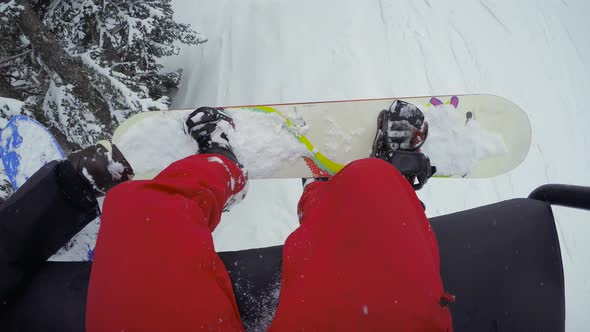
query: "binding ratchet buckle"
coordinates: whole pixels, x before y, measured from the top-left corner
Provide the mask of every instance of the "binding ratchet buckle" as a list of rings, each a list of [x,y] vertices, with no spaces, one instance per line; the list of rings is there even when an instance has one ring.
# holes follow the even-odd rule
[[[436,171],[436,167],[431,165],[429,158],[421,152],[409,151],[395,150],[387,153],[385,158],[381,158],[393,165],[410,183],[415,190],[421,189],[428,180]]]

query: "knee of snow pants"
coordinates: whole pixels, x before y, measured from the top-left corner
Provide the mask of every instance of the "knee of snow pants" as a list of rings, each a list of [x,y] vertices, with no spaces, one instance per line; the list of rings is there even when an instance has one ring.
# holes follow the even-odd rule
[[[450,331],[452,327],[449,309],[440,304],[444,294],[439,267],[439,255],[435,236],[412,187],[394,167],[379,159],[364,159],[350,164],[327,182],[314,182],[307,187],[299,203],[300,226],[286,241],[283,253],[282,285],[278,308],[272,326],[271,331],[346,330]]]
[[[110,191],[105,198],[101,226],[97,242],[88,293],[86,326],[88,331],[184,331],[207,330],[222,331],[243,330],[230,279],[223,263],[215,252],[211,233],[219,222],[224,205],[232,196],[240,193],[246,184],[246,180],[241,170],[230,160],[218,155],[195,155],[173,163],[152,180],[127,182],[119,185]]]

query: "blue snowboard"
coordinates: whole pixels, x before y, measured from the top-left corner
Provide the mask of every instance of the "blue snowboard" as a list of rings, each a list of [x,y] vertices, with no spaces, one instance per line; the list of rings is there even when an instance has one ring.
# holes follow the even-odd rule
[[[30,177],[45,164],[53,160],[63,159],[65,156],[60,146],[50,132],[41,124],[35,120],[26,116],[21,115],[17,115],[12,117],[8,123],[0,132],[0,157],[4,166],[7,175],[15,190],[22,186],[26,181]]]

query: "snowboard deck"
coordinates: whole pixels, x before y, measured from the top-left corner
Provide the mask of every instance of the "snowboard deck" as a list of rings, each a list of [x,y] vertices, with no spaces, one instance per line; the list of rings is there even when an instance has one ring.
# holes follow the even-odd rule
[[[17,115],[12,117],[5,127],[0,131],[0,156],[8,177],[15,191],[21,186],[36,172],[44,165],[53,160],[63,159],[65,156],[60,146],[50,132],[41,124],[33,119],[23,115]]]
[[[222,107],[235,119],[236,133],[230,140],[239,157],[250,173],[250,178],[301,178],[333,175],[347,164],[355,160],[369,157],[377,128],[377,116],[381,110],[386,109],[397,99],[414,104],[424,112],[429,125],[429,135],[421,151],[429,156],[433,165],[439,167],[435,177],[485,178],[500,175],[517,167],[527,156],[531,139],[531,130],[528,118],[521,108],[507,99],[492,95],[450,95],[446,96],[393,98],[284,104],[234,106]],[[172,162],[197,152],[196,145],[186,133],[184,122],[192,109],[140,113],[123,122],[114,133],[113,142],[119,146],[135,170],[137,179],[151,178]],[[145,156],[163,156],[162,160],[145,161]]]

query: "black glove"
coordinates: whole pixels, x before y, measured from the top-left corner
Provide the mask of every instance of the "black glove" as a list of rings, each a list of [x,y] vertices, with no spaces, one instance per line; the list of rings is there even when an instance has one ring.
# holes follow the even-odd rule
[[[97,196],[102,196],[110,189],[120,183],[132,179],[134,174],[131,166],[116,145],[111,145],[113,151],[109,151],[104,145],[97,144],[71,154],[67,158],[78,172],[85,177],[93,188]]]

